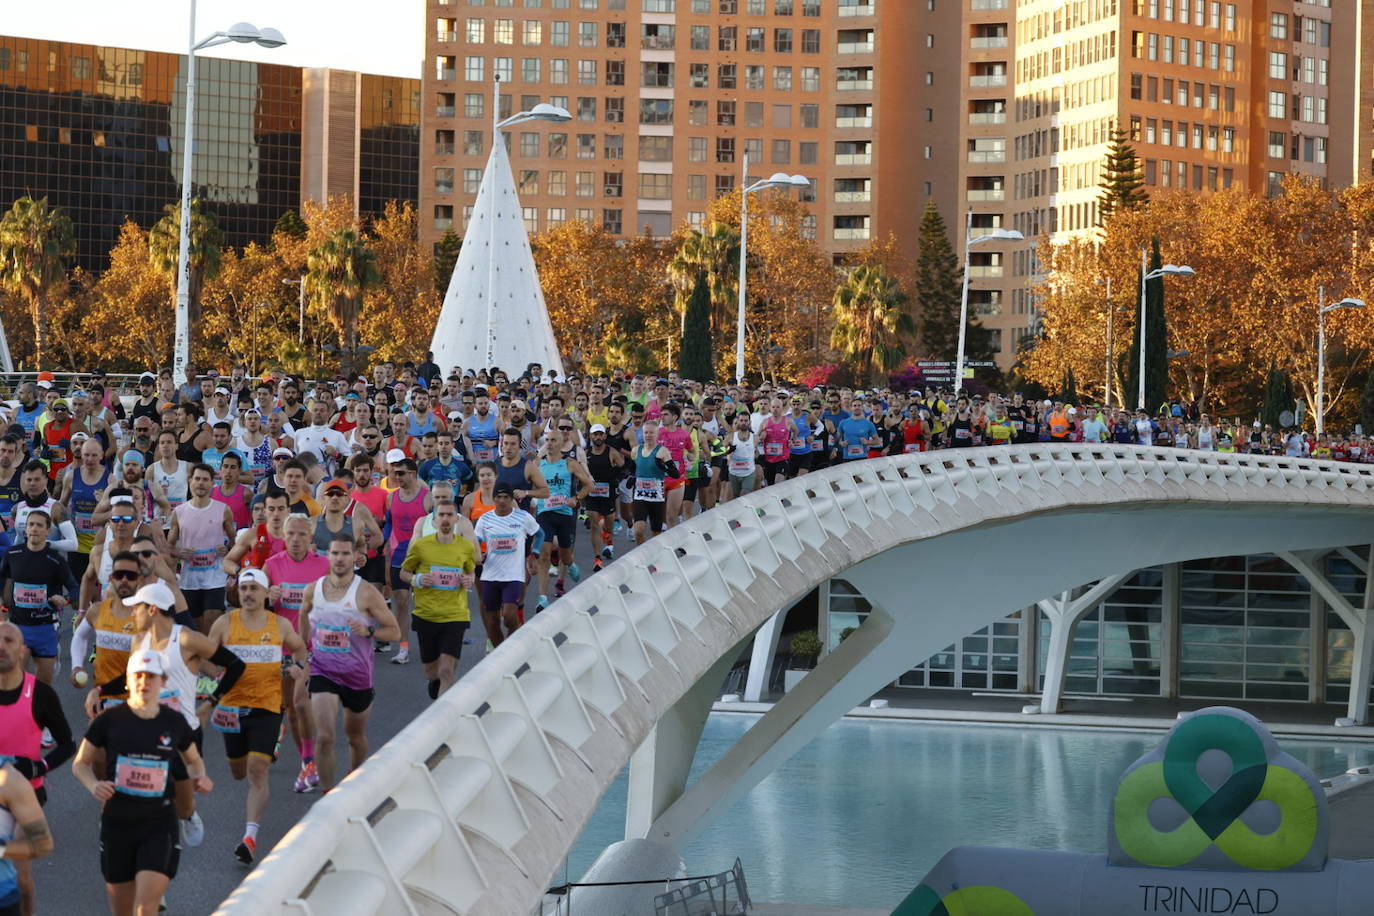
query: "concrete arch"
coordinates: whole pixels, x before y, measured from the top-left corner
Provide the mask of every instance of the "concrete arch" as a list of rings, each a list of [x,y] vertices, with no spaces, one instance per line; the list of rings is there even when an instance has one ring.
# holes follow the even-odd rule
[[[820,730],[925,655],[1029,602],[1129,568],[1227,553],[1310,550],[1370,542],[1374,468],[1304,460],[1127,447],[1033,445],[880,458],[812,474],[717,508],[631,552],[539,615],[311,810],[220,909],[223,914],[324,913],[529,914],[610,782],[632,756],[630,831],[680,844]],[[684,790],[685,771],[723,663],[771,615],[830,577],[847,571],[876,607],[869,619],[696,783]],[[998,560],[1033,553],[1046,559],[1005,575]]]

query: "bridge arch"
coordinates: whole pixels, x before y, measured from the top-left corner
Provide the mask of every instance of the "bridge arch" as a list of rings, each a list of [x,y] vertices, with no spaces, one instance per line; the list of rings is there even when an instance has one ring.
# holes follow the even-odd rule
[[[883,458],[815,473],[719,507],[665,533],[592,577],[534,619],[313,808],[222,906],[220,913],[451,913],[528,915],[611,781],[633,755],[629,831],[680,844],[831,722],[926,655],[1032,601],[1126,569],[1228,553],[1298,551],[1370,543],[1374,468],[1303,460],[1130,447],[1031,445]],[[726,660],[769,618],[832,575],[848,574],[875,607],[867,620],[693,785],[685,788],[685,771]],[[1047,559],[1013,575],[997,575],[998,558],[1035,552]]]

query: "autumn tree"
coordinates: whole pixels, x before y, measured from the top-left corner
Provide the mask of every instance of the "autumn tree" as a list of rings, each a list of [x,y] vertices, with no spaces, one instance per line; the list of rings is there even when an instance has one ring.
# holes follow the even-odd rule
[[[86,353],[84,362],[88,365],[100,365],[111,371],[138,371],[166,364],[172,349],[173,329],[165,279],[149,261],[147,234],[130,219],[122,225],[115,246],[111,251],[107,268],[90,290],[80,329]]]
[[[382,214],[373,220],[365,236],[366,245],[373,255],[378,282],[365,288],[359,323],[359,345],[372,347],[373,358],[380,360],[414,359],[422,355],[431,343],[441,304],[434,277],[434,261],[429,251],[420,244],[417,214],[412,204],[392,202],[386,204]],[[446,372],[451,367],[440,367]]]
[[[1137,209],[1145,204],[1149,198],[1137,154],[1125,131],[1118,127],[1111,131],[1101,173],[1101,190],[1098,209],[1100,222],[1105,225],[1116,212]]]
[[[924,356],[931,359],[952,359],[957,348],[962,287],[962,268],[950,242],[945,222],[934,202],[929,201],[920,224],[916,272],[917,317]]]
[[[46,197],[38,200],[25,196],[16,200],[9,211],[0,218],[0,286],[24,302],[27,306],[34,329],[34,363],[41,368],[47,355],[47,314],[52,298],[66,280],[66,261],[76,253],[71,221],[60,209],[49,207]]]

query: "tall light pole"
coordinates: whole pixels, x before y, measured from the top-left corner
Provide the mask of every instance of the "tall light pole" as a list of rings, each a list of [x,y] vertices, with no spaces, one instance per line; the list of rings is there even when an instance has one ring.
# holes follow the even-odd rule
[[[189,317],[189,275],[190,215],[193,169],[196,51],[230,42],[253,43],[266,48],[277,48],[287,43],[280,32],[271,28],[260,29],[248,23],[240,22],[223,31],[218,31],[199,41],[195,38],[196,0],[191,0],[191,7],[185,93],[185,125],[183,141],[182,194],[181,202],[173,364],[173,379],[178,386],[187,383],[186,368],[189,361],[190,340]]]
[[[545,103],[536,104],[530,111],[520,112],[505,119],[500,120],[500,75],[494,75],[493,104],[493,157],[496,153],[495,145],[504,141],[501,131],[517,125],[536,121],[559,123],[570,121],[572,117],[568,110]],[[496,277],[495,212],[494,202],[488,213],[488,241],[489,251],[487,299],[486,358],[486,368],[491,369],[495,360],[494,348],[495,340],[495,281]],[[488,192],[495,195],[495,187]]]
[[[1334,310],[1364,308],[1366,304],[1362,299],[1346,298],[1329,306],[1324,305],[1324,285],[1319,290],[1319,340],[1316,418],[1316,432],[1319,437],[1324,431],[1324,388],[1325,342],[1324,322],[1326,314]]]
[[[1106,327],[1106,357],[1104,383],[1104,405],[1110,408],[1111,402],[1112,368],[1114,336],[1114,305],[1112,301],[1112,278],[1109,274],[1105,279],[1106,287],[1107,322]]]
[[[748,203],[750,194],[768,188],[810,188],[810,179],[800,175],[789,176],[780,172],[752,184],[748,184],[749,155],[746,149],[743,156],[742,190],[741,197],[741,226],[737,321],[736,358],[735,383],[742,385],[745,371],[745,343],[747,286],[746,267],[748,228]]]
[[[1167,264],[1158,269],[1147,273],[1147,249],[1141,248],[1141,271],[1139,325],[1138,331],[1139,347],[1138,409],[1146,409],[1145,397],[1146,393],[1145,373],[1146,369],[1146,285],[1149,281],[1165,276],[1180,276],[1191,277],[1197,272],[1189,266]]]
[[[971,249],[974,245],[989,241],[1021,241],[1025,239],[1021,232],[1002,228],[997,228],[975,239],[972,236],[972,226],[973,212],[971,208],[966,215],[965,252],[955,373],[954,388],[956,395],[962,389],[965,357],[966,333],[968,318],[969,273],[971,265]]]

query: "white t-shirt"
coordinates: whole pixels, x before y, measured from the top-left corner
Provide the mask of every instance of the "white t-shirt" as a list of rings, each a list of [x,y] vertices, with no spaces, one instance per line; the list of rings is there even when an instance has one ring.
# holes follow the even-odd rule
[[[343,434],[328,426],[311,425],[303,428],[294,435],[297,453],[308,451],[313,452],[323,465],[327,463],[326,447],[333,447],[337,456],[347,456],[349,452],[349,444]]]
[[[482,581],[499,582],[526,582],[525,555],[525,540],[540,531],[539,523],[527,511],[517,508],[504,518],[493,511],[482,514],[475,526],[476,537],[486,546],[486,557],[483,564],[481,576]]]

